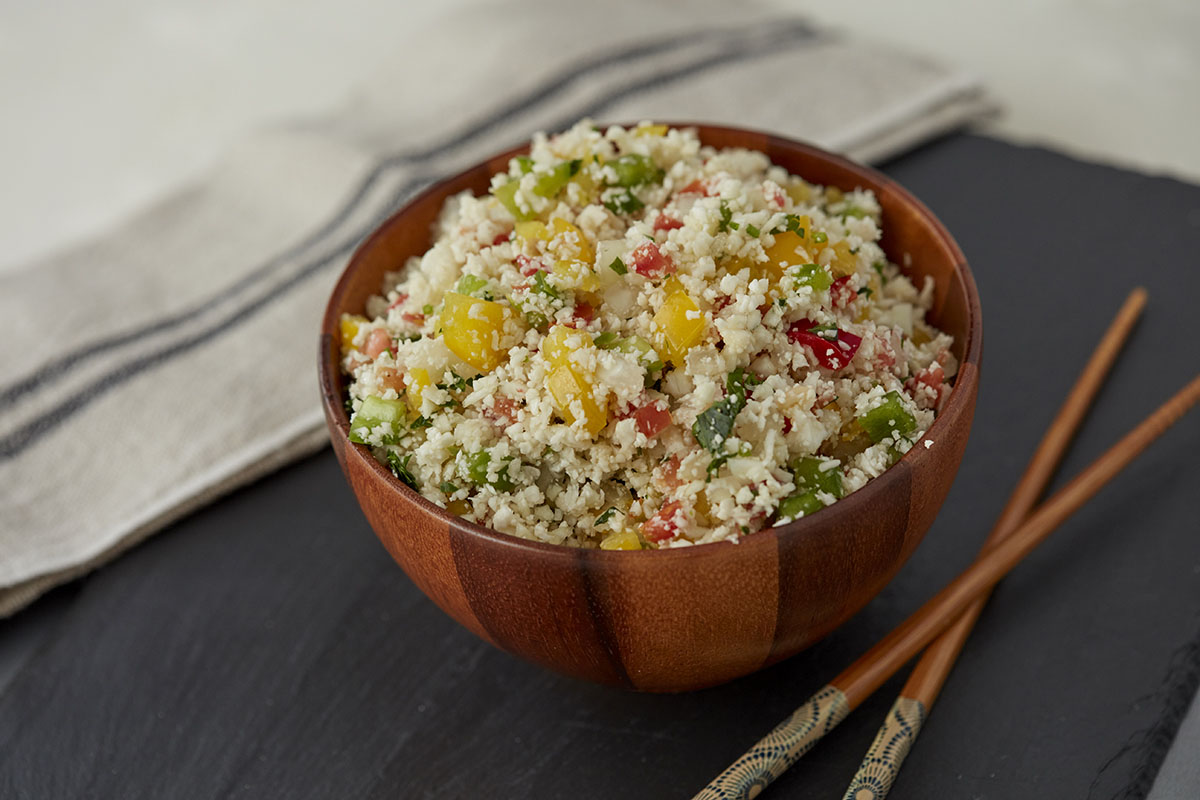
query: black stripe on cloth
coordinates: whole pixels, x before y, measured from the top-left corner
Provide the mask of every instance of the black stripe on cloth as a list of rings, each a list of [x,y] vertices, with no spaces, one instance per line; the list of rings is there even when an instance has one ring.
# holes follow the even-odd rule
[[[418,164],[444,156],[545,103],[595,72],[616,66],[626,66],[629,62],[703,43],[774,30],[786,30],[797,36],[816,37],[815,32],[802,22],[794,21],[761,24],[732,32],[722,29],[706,29],[634,44],[596,56],[544,81],[526,94],[433,146],[387,156],[378,161],[333,215],[310,234],[210,296],[170,315],[71,349],[70,353],[54,359],[0,391],[0,406],[8,405],[63,376],[76,364],[109,351],[182,326],[224,302],[245,291],[284,265],[302,256],[348,220],[390,169],[410,164]]]
[[[29,422],[0,439],[0,460],[12,459],[109,391],[142,373],[229,331],[336,259],[347,254],[367,235],[392,213],[394,207],[441,176],[426,173],[411,177],[397,194],[397,201],[372,219],[367,225],[323,255],[305,264],[298,272],[271,286],[268,290],[192,335],[112,369]],[[612,105],[633,95],[665,86],[726,64],[776,55],[780,50],[798,47],[811,41],[812,36],[797,36],[794,30],[777,30],[767,37],[743,42],[723,53],[707,54],[701,59],[634,80],[595,99],[565,117],[571,120],[599,114]]]

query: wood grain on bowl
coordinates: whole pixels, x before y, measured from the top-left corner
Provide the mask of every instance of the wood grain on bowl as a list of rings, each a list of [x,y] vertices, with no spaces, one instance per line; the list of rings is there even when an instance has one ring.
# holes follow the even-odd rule
[[[919,283],[928,275],[936,284],[930,321],[952,335],[960,369],[943,410],[918,445],[887,471],[838,503],[793,523],[727,542],[677,549],[631,552],[574,549],[509,537],[454,516],[400,483],[361,446],[349,443],[337,330],[342,313],[362,313],[368,297],[379,292],[385,275],[430,246],[431,227],[446,197],[465,189],[486,193],[490,178],[524,147],[503,153],[426,190],[386,222],[358,248],[330,297],[322,327],[319,369],[325,413],[338,458],[373,530],[410,578],[443,610],[485,640],[544,666],[592,681],[650,691],[681,691],[719,684],[793,655],[844,622],[886,585],[920,542],[944,500],[962,457],[974,412],[982,347],[981,314],[974,281],[956,242],[929,211],[901,187],[876,172],[820,150],[768,134],[712,126],[675,124],[695,128],[705,145],[759,149],[775,163],[812,182],[848,189],[872,188],[883,210],[883,250]]]

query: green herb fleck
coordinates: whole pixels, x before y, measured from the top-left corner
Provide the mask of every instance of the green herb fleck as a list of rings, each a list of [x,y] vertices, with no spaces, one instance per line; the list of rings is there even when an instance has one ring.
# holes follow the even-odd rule
[[[432,419],[427,418],[423,416],[420,416],[408,426],[412,429],[422,429],[431,427],[433,423]]]
[[[617,513],[617,509],[614,507],[610,507],[595,519],[594,525],[598,527],[606,523]]]
[[[866,296],[869,299],[873,293],[872,289],[868,287],[863,287],[857,290],[857,294]]]
[[[761,234],[760,229],[755,226],[751,224],[746,224],[746,234],[754,238],[758,238]]]
[[[406,454],[402,457],[394,451],[389,450],[386,456],[389,468],[396,477],[404,484],[415,490],[419,490],[419,484],[415,475],[409,470],[408,465],[412,457],[412,453]]]
[[[609,264],[609,268],[617,274],[622,276],[628,274],[628,268],[619,256]]]
[[[609,190],[605,192],[602,198],[603,205],[614,214],[631,214],[643,208],[644,204],[630,189],[624,188],[617,190]]]
[[[434,306],[430,304],[425,304],[422,308],[422,312],[427,316],[432,315],[434,311]]]
[[[445,494],[450,495],[458,491],[458,487],[454,483],[447,481],[443,481],[440,485],[440,490]]]
[[[818,244],[822,244],[828,242],[828,237],[826,233],[822,231],[815,231],[812,235],[812,239],[814,243]]]
[[[735,230],[739,229],[740,225],[732,221],[732,211],[725,200],[720,201],[719,211],[721,220],[718,226],[718,232],[726,232],[730,230]]]
[[[534,291],[548,296],[557,300],[562,298],[557,289],[547,281],[545,272],[539,270],[533,274]]]

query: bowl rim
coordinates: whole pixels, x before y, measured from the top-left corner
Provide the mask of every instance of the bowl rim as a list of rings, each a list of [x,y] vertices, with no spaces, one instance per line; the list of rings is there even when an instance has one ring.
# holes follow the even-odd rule
[[[412,206],[432,195],[444,192],[448,185],[492,162],[528,152],[532,140],[528,140],[474,162],[418,192],[380,223],[353,251],[329,296],[319,329],[318,377],[325,414],[343,440],[343,458],[352,458],[379,477],[402,498],[446,524],[449,529],[484,539],[491,545],[527,551],[542,558],[613,563],[613,559],[652,559],[663,561],[727,552],[733,546],[752,551],[762,547],[778,548],[787,540],[818,535],[831,513],[852,514],[861,505],[878,501],[887,487],[882,479],[890,472],[935,457],[929,448],[914,446],[884,472],[833,505],[782,526],[767,528],[730,540],[680,547],[626,551],[575,547],[512,536],[453,514],[400,481],[393,473],[374,458],[366,447],[349,442],[349,420],[338,385],[341,375],[339,358],[331,356],[331,342],[338,339],[342,301],[362,254],[373,247]],[[734,135],[746,135],[795,150],[807,157],[823,161],[851,175],[886,188],[904,204],[914,209],[931,227],[951,253],[967,296],[967,340],[959,367],[972,364],[969,381],[977,384],[982,355],[982,310],[974,277],[958,242],[927,206],[894,180],[875,169],[808,143],[762,130],[692,121],[655,121],[673,128],[694,128]],[[959,411],[973,399],[957,379],[944,407],[922,438],[936,441],[942,429],[961,414],[947,414],[952,408]],[[613,124],[628,128],[635,123],[595,123],[605,128]],[[763,150],[748,143],[747,149]]]

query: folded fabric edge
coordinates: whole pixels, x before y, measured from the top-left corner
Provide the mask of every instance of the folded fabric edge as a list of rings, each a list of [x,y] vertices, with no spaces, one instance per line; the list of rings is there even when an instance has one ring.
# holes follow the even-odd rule
[[[241,467],[220,478],[211,481],[182,501],[168,506],[127,533],[101,552],[92,555],[80,563],[39,575],[0,589],[0,619],[13,615],[53,588],[83,576],[123,554],[153,534],[222,497],[321,449],[328,444],[329,439],[319,410],[314,409],[313,413],[306,415],[274,436],[263,441],[244,462]]]

